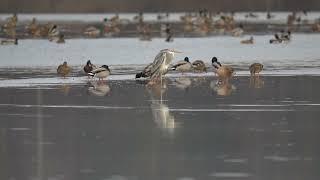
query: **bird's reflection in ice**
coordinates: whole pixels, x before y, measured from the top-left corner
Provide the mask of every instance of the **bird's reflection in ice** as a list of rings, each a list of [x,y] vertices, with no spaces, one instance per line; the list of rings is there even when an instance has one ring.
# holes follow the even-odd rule
[[[190,78],[186,77],[182,77],[174,79],[173,83],[177,88],[182,90],[186,90],[191,86],[192,82]]]
[[[264,87],[264,82],[261,78],[260,80],[260,76],[251,76],[250,78],[250,82],[249,87],[252,88],[259,89]]]
[[[96,96],[105,96],[109,94],[111,90],[109,85],[105,82],[101,81],[90,81],[89,84],[88,90],[89,94]]]
[[[158,128],[160,128],[165,135],[172,136],[173,136],[174,132],[174,130],[176,127],[174,116],[170,113],[170,111],[169,107],[165,104],[166,100],[162,99],[164,98],[163,94],[167,89],[167,82],[163,80],[162,84],[156,84],[152,86],[147,87],[150,95],[151,103],[151,109],[153,117],[153,119]]]
[[[222,96],[227,96],[231,95],[232,92],[236,90],[236,87],[235,86],[228,82],[222,82],[216,81],[212,81],[210,84],[210,88],[214,90],[217,94],[217,95]]]

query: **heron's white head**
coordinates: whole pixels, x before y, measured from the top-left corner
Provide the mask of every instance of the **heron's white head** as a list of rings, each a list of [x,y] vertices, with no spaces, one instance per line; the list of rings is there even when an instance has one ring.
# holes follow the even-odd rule
[[[160,51],[163,52],[171,54],[173,57],[175,53],[183,53],[179,51],[174,49],[164,49]]]

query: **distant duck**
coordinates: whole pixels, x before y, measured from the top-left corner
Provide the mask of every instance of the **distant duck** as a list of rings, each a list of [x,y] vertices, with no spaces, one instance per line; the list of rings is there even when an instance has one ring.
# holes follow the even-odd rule
[[[271,44],[277,44],[282,43],[282,38],[281,40],[278,34],[276,34],[274,35],[275,39],[272,39],[268,42]]]
[[[280,39],[285,42],[287,42],[291,40],[291,31],[289,30],[286,32],[282,31],[281,34]]]
[[[15,39],[9,39],[1,40],[1,45],[18,45],[18,39],[17,38]]]
[[[90,73],[92,71],[96,68],[91,62],[89,59],[83,69],[86,74]]]
[[[244,44],[254,44],[254,39],[251,35],[250,39],[244,40],[243,40],[239,43]]]
[[[243,29],[243,25],[239,25],[239,27],[234,29],[231,31],[231,35],[235,37],[239,37],[243,35],[244,31]]]
[[[218,60],[214,57],[212,60],[212,64],[214,68],[214,71],[223,82],[228,82],[230,78],[234,75],[234,69],[232,67],[225,65],[221,65],[221,63],[217,61]]]
[[[188,57],[185,57],[183,61],[179,61],[177,64],[173,65],[172,70],[176,70],[182,72],[182,73],[185,72],[190,71],[192,68],[192,64],[190,62]]]
[[[144,68],[142,72],[137,73],[136,76],[137,79],[142,77],[145,78],[152,76],[151,75],[151,71],[153,63],[148,64],[145,68]]]
[[[108,66],[106,65],[105,65],[101,66],[101,67],[94,70],[88,73],[89,76],[90,74],[90,76],[98,78],[99,80],[103,79],[102,80],[110,75],[111,72]]]
[[[253,63],[249,68],[251,76],[255,76],[256,74],[260,75],[259,74],[263,69],[263,65],[259,63]]]
[[[200,60],[197,60],[193,62],[192,65],[193,68],[195,72],[207,72],[207,70],[206,66],[204,62]]]
[[[65,42],[64,35],[62,34],[60,34],[58,39],[57,39],[56,43],[60,44],[64,44]]]
[[[93,26],[89,26],[91,27],[86,28],[84,32],[84,34],[90,37],[97,37],[101,34],[101,30],[100,30],[97,28]]]
[[[58,75],[65,77],[71,72],[71,68],[68,66],[66,60],[64,63],[58,66],[57,71]]]

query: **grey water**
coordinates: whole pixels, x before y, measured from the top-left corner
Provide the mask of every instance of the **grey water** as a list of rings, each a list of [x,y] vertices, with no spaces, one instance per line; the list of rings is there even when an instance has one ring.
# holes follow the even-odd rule
[[[121,81],[91,82],[74,85],[33,86],[21,87],[0,87],[0,167],[0,180],[150,180],[200,180],[204,179],[293,180],[297,179],[312,180],[319,179],[320,174],[319,167],[320,147],[318,139],[320,132],[320,94],[320,76],[264,76],[254,80],[244,76],[233,79],[231,84],[218,85],[215,77],[185,77],[167,78],[162,86],[148,87],[144,81]]]

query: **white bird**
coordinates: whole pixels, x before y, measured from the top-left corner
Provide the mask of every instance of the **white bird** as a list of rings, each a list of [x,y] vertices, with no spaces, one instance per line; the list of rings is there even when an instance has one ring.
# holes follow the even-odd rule
[[[111,72],[108,66],[106,65],[105,65],[101,66],[101,67],[94,70],[87,74],[93,77],[96,77],[100,79],[98,80],[105,78],[110,75]]]
[[[164,49],[160,51],[155,58],[150,69],[150,74],[151,80],[158,79],[159,77],[162,82],[162,76],[166,74],[168,72],[171,61],[172,62],[175,53],[179,53],[181,52],[171,49]]]

